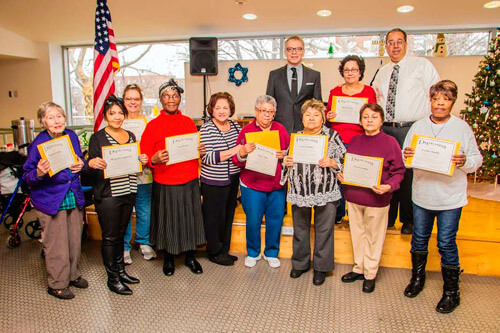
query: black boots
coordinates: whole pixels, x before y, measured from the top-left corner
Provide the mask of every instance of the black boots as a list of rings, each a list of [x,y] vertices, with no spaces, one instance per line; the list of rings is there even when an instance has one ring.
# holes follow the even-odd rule
[[[442,274],[444,283],[443,286],[443,294],[441,299],[436,307],[436,311],[442,313],[449,313],[453,311],[460,303],[459,282],[459,276],[461,273],[459,266],[442,266]]]
[[[428,251],[416,251],[411,253],[412,261],[412,275],[411,280],[404,292],[404,295],[411,298],[416,297],[422,290],[424,286],[425,282],[425,270],[427,259]]]
[[[135,278],[128,275],[125,271],[123,259],[123,247],[116,246],[111,244],[109,245],[107,244],[102,246],[102,255],[108,278],[107,285],[111,291],[121,295],[132,295],[132,290],[126,285],[123,283],[137,283],[140,281]]]

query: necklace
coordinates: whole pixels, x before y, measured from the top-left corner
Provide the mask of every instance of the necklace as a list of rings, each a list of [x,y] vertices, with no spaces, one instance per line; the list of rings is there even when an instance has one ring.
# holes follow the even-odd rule
[[[431,123],[430,124],[431,130],[433,134],[433,135],[436,139],[440,133],[444,128],[448,122],[448,121],[443,124],[442,125],[442,126],[437,132],[436,134],[434,130],[433,124],[435,124],[432,120],[432,118],[430,118]],[[439,125],[438,123],[437,125]]]

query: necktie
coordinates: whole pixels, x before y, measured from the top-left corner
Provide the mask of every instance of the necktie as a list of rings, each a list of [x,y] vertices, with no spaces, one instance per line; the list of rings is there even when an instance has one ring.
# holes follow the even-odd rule
[[[298,83],[297,73],[297,69],[294,67],[291,68],[292,72],[291,89],[291,94],[293,101],[297,97]]]
[[[397,87],[398,82],[399,70],[399,65],[396,64],[393,68],[393,69],[390,80],[387,99],[386,108],[387,121],[389,122],[393,121],[393,120],[395,116],[395,107]]]

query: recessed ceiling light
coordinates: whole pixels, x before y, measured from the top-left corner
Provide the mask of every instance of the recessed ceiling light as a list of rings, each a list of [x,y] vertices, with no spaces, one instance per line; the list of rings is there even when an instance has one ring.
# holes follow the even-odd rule
[[[489,9],[496,8],[500,7],[500,1],[491,1],[486,3],[482,6],[485,8]]]
[[[397,12],[402,13],[408,13],[414,10],[414,7],[410,5],[404,5],[406,6],[401,6],[397,8]]]
[[[244,14],[242,17],[247,20],[253,20],[257,19],[257,15],[250,13],[246,13],[248,14]]]
[[[321,10],[317,11],[317,15],[321,17],[327,17],[332,15],[332,12],[329,10],[328,10],[324,9],[326,10]]]

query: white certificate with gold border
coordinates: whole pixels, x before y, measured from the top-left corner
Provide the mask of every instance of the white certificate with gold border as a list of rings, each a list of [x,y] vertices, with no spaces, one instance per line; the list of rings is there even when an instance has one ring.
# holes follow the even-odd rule
[[[368,102],[367,98],[354,97],[342,96],[332,96],[331,110],[336,112],[337,114],[336,118],[329,120],[332,122],[338,122],[358,124],[360,123],[360,110],[362,106]]]
[[[169,165],[199,158],[199,154],[198,147],[200,143],[200,138],[199,131],[195,133],[175,136],[165,138],[165,148],[169,154],[169,160],[166,164]]]
[[[135,135],[136,139],[136,142],[140,142],[141,140],[142,135],[146,127],[147,123],[146,119],[144,118],[140,118],[142,119],[125,119],[122,125],[122,128],[131,132]]]
[[[289,155],[293,156],[294,163],[314,164],[318,164],[319,160],[326,156],[328,141],[328,136],[324,135],[313,135],[299,134],[293,133],[291,135],[290,144]]]
[[[48,160],[50,164],[49,175],[51,177],[61,171],[77,163],[78,159],[74,151],[69,135],[63,135],[63,136],[56,138],[40,144],[37,147],[42,158]]]
[[[343,184],[371,188],[374,186],[380,186],[383,164],[383,158],[359,155],[356,154],[346,153],[345,156],[343,173],[344,177],[344,181]]]
[[[452,156],[459,153],[460,143],[461,142],[441,139],[415,134],[414,133],[410,147],[413,148],[415,152],[413,157],[406,159],[405,165],[409,167],[438,173],[451,176],[453,175],[455,164],[451,162]]]
[[[276,156],[276,150],[259,144],[255,144],[256,147],[254,151],[247,155],[247,158],[245,167],[246,169],[261,173],[266,175],[273,176],[276,174],[276,171],[278,160]]]
[[[102,157],[106,162],[107,165],[104,171],[104,178],[110,178],[122,176],[130,174],[138,173],[142,171],[142,164],[139,159],[140,151],[139,143],[130,143],[128,144],[122,144],[102,147]]]

